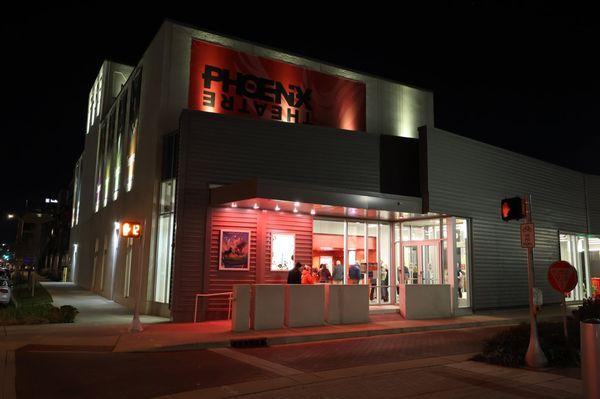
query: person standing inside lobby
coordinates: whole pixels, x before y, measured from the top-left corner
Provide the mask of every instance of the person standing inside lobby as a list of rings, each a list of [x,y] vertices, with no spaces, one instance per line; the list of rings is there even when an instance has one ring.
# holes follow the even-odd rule
[[[301,284],[301,279],[302,273],[301,271],[302,265],[300,262],[296,262],[296,263],[293,269],[291,269],[288,273],[287,283],[290,284]]]
[[[349,271],[349,278],[350,284],[354,284],[355,285],[359,284],[359,283],[361,276],[361,272],[359,263],[355,263],[350,266]]]
[[[340,260],[337,260],[333,268],[332,279],[333,284],[343,284],[344,276],[344,269],[342,264]]]

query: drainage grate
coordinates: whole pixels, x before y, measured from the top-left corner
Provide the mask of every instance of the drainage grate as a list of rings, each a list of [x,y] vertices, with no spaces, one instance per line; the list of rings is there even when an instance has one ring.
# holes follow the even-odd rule
[[[247,339],[231,340],[229,345],[233,348],[239,348],[262,347],[266,347],[267,345],[267,338],[255,338],[251,339]]]

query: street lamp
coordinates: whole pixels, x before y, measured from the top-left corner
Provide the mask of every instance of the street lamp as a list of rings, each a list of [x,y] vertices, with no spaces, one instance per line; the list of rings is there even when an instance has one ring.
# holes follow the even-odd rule
[[[15,218],[15,214],[13,213],[8,213],[7,215],[7,219],[10,220]]]

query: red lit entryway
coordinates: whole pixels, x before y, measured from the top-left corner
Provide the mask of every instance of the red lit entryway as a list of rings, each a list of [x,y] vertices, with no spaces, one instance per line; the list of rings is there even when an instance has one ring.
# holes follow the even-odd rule
[[[442,251],[446,241],[438,234],[438,239],[401,242],[407,226],[423,224],[423,220],[446,220],[438,215],[422,215],[421,210],[421,198],[335,189],[326,187],[306,186],[273,180],[254,180],[224,186],[212,187],[207,230],[209,238],[203,292],[212,293],[231,291],[234,284],[255,284],[285,283],[289,269],[296,261],[315,269],[324,264],[334,276],[334,268],[338,260],[343,268],[342,283],[352,283],[349,277],[350,265],[357,265],[360,270],[359,284],[370,285],[370,301],[373,312],[386,308],[397,311],[397,285],[402,283],[437,284],[442,283]],[[203,311],[207,319],[225,318],[227,312],[227,299],[210,298]],[[238,247],[248,247],[247,258],[242,248],[235,255],[226,240],[249,240]],[[235,259],[230,266],[224,265],[223,256]],[[402,269],[413,271],[410,278],[403,276]],[[418,239],[418,228],[414,227],[415,235]]]

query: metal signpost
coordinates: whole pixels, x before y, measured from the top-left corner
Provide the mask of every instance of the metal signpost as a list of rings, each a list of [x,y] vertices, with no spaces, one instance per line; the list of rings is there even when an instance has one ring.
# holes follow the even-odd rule
[[[525,359],[527,365],[534,368],[540,368],[547,365],[547,360],[539,343],[537,323],[533,294],[535,281],[534,268],[533,249],[535,245],[535,230],[532,222],[531,201],[531,196],[527,193],[524,197],[524,209],[527,222],[521,225],[521,243],[522,247],[527,248],[528,272],[529,305],[530,317],[530,339],[528,348]]]
[[[562,294],[563,316],[563,323],[565,339],[568,339],[567,321],[566,298],[567,294],[575,288],[578,282],[577,270],[572,265],[565,261],[558,261],[553,263],[552,263],[548,270],[548,279],[551,285],[554,289]]]
[[[142,280],[144,241],[142,238],[143,233],[145,230],[145,220],[142,224],[136,221],[123,221],[120,226],[120,233],[121,237],[127,238],[140,239],[141,243],[139,245],[138,274],[135,303],[134,306],[134,312],[130,331],[135,332],[143,332],[143,327],[140,320],[139,308],[140,306],[140,300],[142,288]]]

